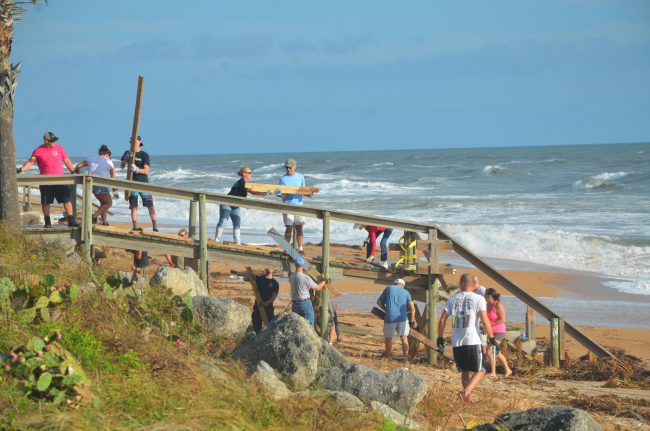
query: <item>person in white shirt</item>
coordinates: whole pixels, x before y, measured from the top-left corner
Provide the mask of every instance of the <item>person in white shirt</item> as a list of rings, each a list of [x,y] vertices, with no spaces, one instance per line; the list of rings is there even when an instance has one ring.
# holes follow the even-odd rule
[[[475,287],[474,280],[471,274],[466,273],[461,276],[459,283],[461,291],[452,296],[447,302],[438,323],[438,335],[437,344],[440,351],[444,351],[444,342],[443,335],[447,319],[451,316],[452,328],[452,336],[453,356],[458,369],[461,373],[461,381],[464,389],[458,394],[464,402],[469,403],[471,394],[485,374],[482,357],[481,342],[478,329],[477,319],[480,319],[489,338],[489,344],[497,345],[487,314],[485,298],[474,293]]]
[[[81,168],[88,167],[88,171],[89,175],[115,178],[116,175],[114,166],[111,159],[111,152],[106,145],[102,145],[99,149],[98,156],[93,156],[77,164],[75,168],[75,172],[79,172]],[[99,201],[100,205],[97,210],[92,216],[93,223],[97,223],[100,217],[103,225],[108,225],[107,218],[107,212],[113,203],[111,194],[108,187],[98,186],[93,186],[93,194]]]

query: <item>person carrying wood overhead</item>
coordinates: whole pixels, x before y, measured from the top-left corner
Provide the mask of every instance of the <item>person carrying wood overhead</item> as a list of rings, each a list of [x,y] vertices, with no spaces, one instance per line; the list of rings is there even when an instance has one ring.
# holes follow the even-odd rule
[[[35,149],[27,162],[17,169],[17,173],[19,174],[28,169],[36,162],[41,175],[63,175],[62,162],[66,166],[70,173],[74,173],[74,166],[63,147],[57,143],[58,139],[53,132],[49,131],[43,135],[43,144]],[[41,204],[44,217],[44,228],[51,228],[50,206],[55,200],[64,207],[67,217],[69,227],[79,227],[74,213],[70,199],[71,192],[69,185],[39,185],[41,196]]]
[[[277,297],[279,290],[279,284],[273,275],[274,269],[272,268],[264,268],[264,275],[259,275],[254,278],[261,298],[263,307],[268,321],[270,322],[274,317],[274,302]],[[253,305],[252,320],[253,327],[256,334],[262,330],[262,318],[259,309],[257,299]]]
[[[303,250],[303,226],[305,223],[305,217],[292,214],[283,214],[283,220],[285,227],[285,240],[290,243],[293,231],[295,228],[298,249],[302,254]],[[290,158],[285,161],[284,166],[286,173],[282,175],[279,181],[279,185],[305,187],[305,181],[304,176],[296,171],[297,167],[297,163],[295,159]],[[303,198],[301,194],[281,194],[282,202],[286,204],[299,205],[303,205]]]
[[[415,306],[412,298],[410,294],[405,288],[405,281],[399,278],[395,280],[393,285],[386,287],[378,299],[377,304],[385,310],[384,325],[385,349],[384,356],[388,358],[392,357],[392,340],[394,335],[397,334],[401,340],[403,354],[406,361],[408,361],[408,351],[409,349],[408,336],[410,328],[407,313],[407,305],[410,309],[411,319],[411,323],[415,325]]]
[[[150,172],[150,159],[149,154],[141,149],[143,144],[140,136],[137,136],[135,157],[133,159],[133,163],[129,164],[130,159],[133,155],[130,150],[125,151],[121,159],[121,168],[123,169],[128,166],[128,170],[133,173],[133,181],[148,183],[148,175]],[[129,199],[129,207],[131,211],[133,230],[143,230],[137,227],[138,196],[141,197],[143,206],[147,208],[152,222],[153,231],[158,232],[157,223],[157,217],[154,206],[152,195],[145,192],[131,191]]]

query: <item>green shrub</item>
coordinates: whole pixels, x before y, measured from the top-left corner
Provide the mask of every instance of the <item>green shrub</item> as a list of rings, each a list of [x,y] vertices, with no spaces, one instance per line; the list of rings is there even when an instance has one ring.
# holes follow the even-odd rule
[[[104,364],[104,349],[102,343],[91,334],[77,329],[72,329],[66,333],[62,340],[64,347],[68,350],[79,360],[81,364],[89,370],[97,370]]]

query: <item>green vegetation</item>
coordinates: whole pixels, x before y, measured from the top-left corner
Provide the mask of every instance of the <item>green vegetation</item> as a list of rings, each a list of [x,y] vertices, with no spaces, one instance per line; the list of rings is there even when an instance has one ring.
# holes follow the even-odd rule
[[[345,412],[327,399],[291,398],[277,403],[249,382],[242,367],[229,359],[233,342],[205,336],[194,324],[189,299],[174,297],[169,293],[150,289],[139,292],[123,286],[119,280],[97,268],[73,268],[65,263],[65,257],[0,224],[0,358],[3,367],[0,371],[0,429],[14,430],[23,429],[139,429],[153,427],[160,429],[236,429],[245,430],[268,429],[401,429],[375,415]],[[93,279],[100,289],[78,289]]]

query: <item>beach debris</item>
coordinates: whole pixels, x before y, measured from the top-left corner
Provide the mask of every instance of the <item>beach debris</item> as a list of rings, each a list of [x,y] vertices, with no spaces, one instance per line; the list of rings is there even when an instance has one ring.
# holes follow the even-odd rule
[[[635,399],[620,397],[613,395],[590,396],[583,394],[579,395],[567,401],[573,407],[592,412],[597,412],[619,417],[623,417],[641,420],[647,424],[650,423],[650,400],[646,399]]]

